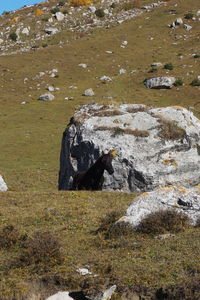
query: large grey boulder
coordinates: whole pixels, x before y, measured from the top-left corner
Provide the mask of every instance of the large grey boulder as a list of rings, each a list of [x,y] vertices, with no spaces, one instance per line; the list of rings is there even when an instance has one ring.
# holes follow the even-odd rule
[[[144,83],[145,84],[147,88],[154,89],[168,89],[172,88],[173,84],[175,83],[176,79],[175,77],[156,77],[154,78],[150,78],[145,80]]]
[[[8,188],[2,176],[0,174],[0,191],[7,191],[8,189]]]
[[[105,171],[105,180],[103,188],[108,190],[135,191],[148,191],[160,186],[174,185],[193,186],[200,182],[200,121],[195,117],[191,111],[181,107],[174,107],[152,108],[143,105],[131,104],[125,104],[118,106],[99,106],[94,104],[84,106],[79,110],[75,114],[71,119],[63,135],[60,158],[59,189],[63,190],[67,190],[71,188],[73,177],[77,171],[82,171],[87,169],[101,156],[102,151],[107,152],[112,149],[118,150],[118,156],[113,160],[114,174],[109,176]]]
[[[170,187],[166,187],[157,189],[151,192],[146,192],[134,199],[134,200],[128,208],[126,212],[126,215],[120,218],[118,222],[127,222],[133,226],[133,227],[137,227],[144,217],[152,213],[156,212],[160,210],[169,210],[169,209],[184,213],[191,219],[191,222],[194,226],[198,218],[200,218],[200,188],[195,188],[187,189],[183,187],[176,187],[172,186]]]

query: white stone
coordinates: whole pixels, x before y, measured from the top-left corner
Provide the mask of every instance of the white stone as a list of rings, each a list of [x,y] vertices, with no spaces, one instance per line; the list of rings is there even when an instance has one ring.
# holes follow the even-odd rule
[[[87,268],[78,268],[76,271],[80,274],[84,276],[87,275],[92,275],[92,271],[91,273]]]
[[[78,66],[83,68],[87,68],[87,64],[84,63],[80,63]]]
[[[22,34],[29,35],[29,30],[26,26],[26,28],[23,28],[22,32],[21,30]]]
[[[185,30],[190,31],[192,28],[193,27],[187,24],[185,24],[183,25]]]
[[[83,95],[86,96],[94,96],[94,91],[90,88],[85,90]]]
[[[193,188],[189,189],[182,187],[169,186],[169,187],[160,188],[150,192],[146,192],[139,196],[134,199],[134,200],[128,208],[125,216],[118,220],[119,223],[121,221],[130,223],[134,228],[140,223],[142,219],[151,213],[156,212],[160,210],[167,210],[169,209],[187,214],[190,219],[192,224],[195,225],[196,221],[200,216],[200,188]]]
[[[0,39],[0,44],[1,44],[5,41],[3,39]]]
[[[126,69],[121,68],[119,71],[119,74],[125,74],[127,72]]]
[[[58,21],[60,21],[64,20],[65,16],[62,12],[57,12],[56,11],[55,16]]]
[[[52,17],[48,19],[48,22],[51,23],[53,22],[53,18]]]
[[[121,44],[121,45],[126,46],[128,43],[128,41],[123,41]]]
[[[144,82],[147,88],[154,89],[160,89],[164,88],[164,89],[168,88],[172,88],[173,84],[175,83],[176,79],[175,77],[156,77],[154,78],[150,78],[145,80]]]
[[[182,18],[177,18],[175,21],[175,25],[182,25],[183,23],[183,22]]]
[[[96,7],[94,6],[89,6],[88,9],[93,13],[95,13],[96,9]]]
[[[69,292],[59,292],[45,299],[48,300],[73,300],[75,299],[69,296]]]
[[[8,190],[8,188],[2,176],[0,174],[0,191],[4,191],[3,192]]]
[[[55,99],[55,96],[54,95],[50,93],[48,93],[41,95],[38,99],[38,100],[47,101],[51,101]]]
[[[105,76],[105,75],[101,77],[100,78],[101,81],[106,83],[107,82],[112,82],[112,80],[109,76]]]
[[[107,16],[109,14],[109,10],[108,9],[104,9],[104,12]]]
[[[52,92],[60,90],[59,88],[55,88],[54,86],[48,86],[47,90],[51,92]]]
[[[199,18],[200,15],[200,10],[198,10],[196,14]]]
[[[164,65],[160,62],[155,62],[151,64],[151,67],[162,67]]]
[[[46,27],[45,31],[47,34],[52,35],[57,33],[58,31],[58,29],[56,28],[49,28],[51,27],[47,28]]]

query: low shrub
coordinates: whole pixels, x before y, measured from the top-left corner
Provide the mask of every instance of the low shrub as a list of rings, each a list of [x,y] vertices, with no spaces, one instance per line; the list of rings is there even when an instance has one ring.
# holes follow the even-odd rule
[[[95,15],[100,18],[103,18],[105,15],[104,10],[100,8],[95,11]]]
[[[48,47],[48,44],[47,43],[43,43],[42,46],[43,48]]]
[[[66,4],[62,1],[61,0],[58,4],[58,6],[62,6],[61,7],[65,5]]]
[[[163,118],[160,118],[159,121],[161,124],[159,135],[159,137],[160,137],[167,140],[177,140],[182,139],[185,137],[186,133],[184,129],[178,126],[176,122],[175,121],[167,120]]]
[[[110,226],[105,235],[106,238],[114,238],[126,235],[129,235],[134,233],[134,230],[130,223],[121,221],[116,223],[115,223]]]
[[[65,10],[61,12],[65,15],[69,13],[67,12],[69,11]]]
[[[164,65],[164,69],[171,70],[175,69],[174,68],[172,63],[167,63]]]
[[[154,73],[158,71],[157,68],[158,67],[153,67],[147,72],[150,73]]]
[[[104,217],[100,219],[100,224],[98,229],[97,232],[104,232],[109,230],[110,226],[114,224],[120,217],[120,212],[118,211],[112,211],[109,213]]]
[[[49,11],[53,14],[57,14],[55,13],[60,12],[60,9],[57,7],[53,8]]]
[[[31,237],[27,238],[23,245],[23,252],[19,259],[21,265],[28,265],[47,264],[50,266],[58,264],[60,264],[62,260],[61,249],[61,245],[57,238],[54,237],[51,233],[47,232],[37,232]]]
[[[174,84],[174,86],[182,86],[183,84],[183,80],[180,78],[176,79],[176,80]]]
[[[173,233],[177,233],[184,230],[189,227],[190,220],[188,216],[184,213],[168,209],[170,210],[161,210],[150,214],[145,217],[140,223],[137,227],[136,230],[137,232],[147,234],[153,235],[162,234],[169,232]]]
[[[0,232],[0,248],[9,248],[16,244],[16,243],[20,241],[21,237],[21,236],[17,229],[12,225],[8,225],[8,226],[3,227],[1,231]]]
[[[16,33],[14,32],[13,32],[9,34],[9,38],[14,41],[16,41],[18,37]]]
[[[193,80],[190,84],[192,86],[200,86],[200,80],[197,78]]]
[[[42,20],[44,22],[48,22],[49,17],[48,19],[48,17],[43,17]]]
[[[200,217],[199,217],[196,222],[195,227],[200,227]]]
[[[185,16],[185,19],[193,19],[194,15],[194,14],[190,12],[186,14],[185,14],[184,18]]]

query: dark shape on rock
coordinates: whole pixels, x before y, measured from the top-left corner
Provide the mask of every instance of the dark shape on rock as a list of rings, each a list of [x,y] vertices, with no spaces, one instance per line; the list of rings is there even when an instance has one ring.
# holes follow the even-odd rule
[[[85,295],[82,291],[79,291],[75,292],[71,292],[70,291],[69,296],[75,300],[88,300],[89,298],[85,296]]]
[[[116,150],[112,150],[108,152],[108,154],[104,154],[86,171],[78,173],[74,176],[73,181],[72,190],[102,190],[102,188],[104,180],[103,174],[105,169],[110,175],[114,173],[114,170],[112,165],[112,161],[115,155],[116,155]]]

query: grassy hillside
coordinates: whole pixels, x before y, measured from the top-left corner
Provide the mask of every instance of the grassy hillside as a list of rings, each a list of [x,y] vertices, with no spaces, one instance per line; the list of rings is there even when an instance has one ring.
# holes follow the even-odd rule
[[[199,87],[194,87],[189,84],[199,75],[200,58],[193,58],[192,54],[200,54],[199,45],[199,20],[187,20],[183,17],[189,12],[196,14],[199,6],[196,0],[176,1],[172,0],[149,12],[144,12],[136,18],[109,28],[95,28],[85,32],[70,32],[66,29],[44,41],[38,41],[37,47],[25,53],[0,56],[0,122],[1,126],[0,137],[0,171],[9,187],[9,192],[0,194],[1,229],[12,224],[21,236],[30,237],[37,231],[51,231],[62,243],[62,262],[55,264],[50,268],[46,265],[24,265],[18,262],[25,248],[20,244],[13,244],[6,249],[0,249],[1,299],[43,299],[42,292],[47,293],[46,288],[48,283],[48,294],[61,288],[73,290],[81,289],[91,291],[117,283],[119,296],[126,290],[141,290],[144,295],[146,287],[148,291],[161,287],[187,286],[184,283],[199,280],[199,229],[190,229],[164,241],[156,241],[152,238],[136,234],[106,240],[103,233],[94,234],[100,225],[100,219],[111,211],[118,211],[121,216],[134,196],[120,193],[57,192],[57,180],[59,168],[59,156],[62,133],[75,109],[81,105],[93,102],[102,103],[142,103],[154,106],[178,105],[192,108],[196,116],[200,117]],[[144,79],[165,74],[183,79],[184,85],[167,90],[149,90],[143,84]],[[48,84],[61,89],[53,93],[56,97],[54,101],[44,102],[37,100],[40,95],[46,93]],[[159,67],[155,73],[149,73],[152,62],[173,63],[174,69],[170,71]],[[166,26],[179,17],[187,24],[191,25],[192,29],[188,31],[181,27],[173,29]],[[75,269],[88,265],[98,277],[81,277]],[[26,19],[27,12],[21,12],[24,24],[32,26],[41,17]],[[92,88],[95,93],[94,97],[81,96],[86,88]],[[104,75],[112,77],[113,82],[104,84],[98,78]],[[1,21],[3,26],[8,26],[10,22],[5,15]],[[58,68],[57,76],[53,79],[48,72]],[[88,66],[85,70],[77,65],[85,62]],[[118,74],[121,68],[127,69],[125,74]],[[129,42],[125,48],[120,47],[123,41]],[[73,100],[65,100],[64,97],[73,97]],[[31,292],[39,298],[31,298]],[[140,1],[145,5],[151,1]],[[190,299],[200,299],[192,295]],[[75,85],[76,89],[68,88]],[[39,47],[45,42],[45,47]],[[112,51],[111,55],[105,51]]]

